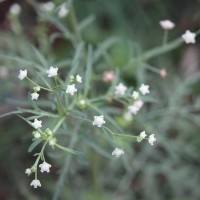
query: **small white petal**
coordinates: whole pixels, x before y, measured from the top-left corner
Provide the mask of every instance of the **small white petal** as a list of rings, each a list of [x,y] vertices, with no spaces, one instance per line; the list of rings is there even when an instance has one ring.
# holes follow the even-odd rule
[[[121,83],[120,83],[116,86],[115,87],[115,94],[118,95],[123,96],[125,93],[127,89],[127,87]]]
[[[50,169],[51,165],[44,161],[43,163],[38,166],[42,169],[40,170],[42,173],[46,171],[47,172],[51,171],[50,170],[49,167]]]
[[[54,10],[55,6],[55,4],[54,3],[49,1],[50,2],[42,3],[41,5],[45,11],[46,10],[48,12],[52,12]]]
[[[25,170],[25,174],[29,175],[27,176],[31,175],[32,172],[30,168],[28,168]]]
[[[67,4],[62,4],[59,9],[58,13],[58,17],[61,18],[62,18],[66,17],[69,11],[66,5]]]
[[[195,40],[196,34],[191,32],[190,30],[186,30],[185,34],[182,35],[182,39],[184,40],[186,44],[192,43],[193,44],[197,41]]]
[[[104,116],[102,115],[98,116],[94,116],[94,117],[93,125],[95,125],[99,127],[101,127],[104,123],[105,125]]]
[[[35,92],[31,94],[31,99],[33,100],[37,100],[39,96],[39,94]]]
[[[13,4],[12,4],[9,10],[11,14],[16,15],[20,14],[21,10],[21,6],[19,4],[15,3]]]
[[[40,120],[35,119],[33,123],[32,122],[32,126],[36,129],[43,127],[42,126],[42,121]]]
[[[160,21],[160,24],[162,28],[166,30],[170,30],[174,28],[175,26],[175,24],[169,20],[164,20]]]
[[[124,153],[123,149],[115,148],[113,152],[112,151],[112,155],[117,157],[118,159],[121,155],[125,154]]]
[[[20,70],[20,72],[18,77],[21,81],[22,80],[27,76],[27,70],[26,69],[24,70]]]
[[[76,81],[80,83],[82,83],[82,77],[79,75],[76,76]]]
[[[52,65],[48,71],[47,69],[48,77],[52,77],[57,75],[58,69],[59,68],[54,68]]]
[[[150,145],[153,145],[156,140],[156,137],[155,139],[154,134],[151,134],[149,137],[148,142],[149,140]]]
[[[144,131],[140,133],[140,138],[144,139],[147,135],[146,135],[145,131]]]
[[[35,179],[31,182],[30,186],[34,186],[32,187],[37,188],[38,186],[41,187],[41,184],[39,180]]]
[[[149,85],[142,84],[139,89],[142,94],[145,95],[151,92],[149,90]]]
[[[132,97],[136,100],[139,98],[139,93],[137,91],[133,91]]]
[[[71,95],[74,95],[75,92],[77,92],[77,90],[75,86],[75,84],[71,84],[73,85],[68,85],[66,90],[66,94],[67,93]]]

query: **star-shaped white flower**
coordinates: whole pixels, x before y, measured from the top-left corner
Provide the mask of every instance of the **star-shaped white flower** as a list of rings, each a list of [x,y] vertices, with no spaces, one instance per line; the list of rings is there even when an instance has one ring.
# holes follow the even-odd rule
[[[118,95],[123,96],[125,93],[127,89],[127,87],[121,83],[120,83],[116,86],[115,87],[115,94]]]
[[[149,85],[142,84],[139,89],[142,94],[145,95],[151,92],[149,90]]]
[[[170,30],[174,28],[175,26],[175,24],[169,20],[163,20],[159,22],[162,28],[166,30]]]
[[[18,76],[19,79],[22,80],[27,76],[27,70],[26,69],[24,70],[20,70],[20,72]]]
[[[26,175],[30,176],[32,172],[30,168],[28,168],[25,170],[25,174],[28,174]]]
[[[49,140],[49,144],[52,148],[53,147],[56,145],[56,140],[57,139],[53,138]]]
[[[145,132],[146,131],[142,131],[140,134],[140,138],[143,139],[147,136]]]
[[[42,121],[40,120],[35,119],[33,123],[32,122],[32,126],[36,129],[43,127],[42,126]]]
[[[156,137],[155,139],[154,134],[151,134],[149,137],[148,142],[149,140],[150,145],[153,145],[156,140]]]
[[[76,81],[80,83],[82,83],[82,77],[79,75],[76,76]]]
[[[94,116],[94,117],[93,125],[95,125],[99,127],[101,127],[104,123],[105,125],[104,116],[102,115],[98,116]]]
[[[33,93],[31,93],[31,99],[33,100],[37,100],[39,96],[39,94],[35,92]]]
[[[51,171],[50,170],[49,167],[50,169],[51,165],[44,161],[43,163],[38,166],[41,168],[40,170],[42,173],[46,171],[47,172]]]
[[[38,179],[34,179],[31,183],[30,186],[34,186],[32,187],[37,188],[38,186],[41,187],[41,184],[39,180]]]
[[[41,134],[37,131],[35,131],[33,132],[34,138],[37,138],[35,139],[41,138]]]
[[[47,69],[48,77],[52,77],[57,75],[58,69],[59,68],[54,68],[52,65],[48,71]]]
[[[67,93],[71,95],[74,95],[75,92],[77,92],[77,90],[75,86],[75,84],[70,84],[72,85],[68,85],[66,90],[66,94]]]
[[[117,157],[118,159],[121,155],[125,154],[124,153],[123,149],[115,148],[113,152],[112,151],[112,155]]]
[[[48,12],[52,12],[54,10],[55,6],[55,4],[54,3],[49,1],[50,2],[43,3],[41,4],[44,10],[46,10]]]
[[[135,100],[139,98],[139,93],[137,91],[133,91],[133,92],[132,96]]]
[[[197,35],[189,30],[185,30],[187,31],[182,35],[182,39],[184,40],[186,44],[192,43],[193,44],[196,42],[195,38],[196,36]]]
[[[67,15],[69,11],[67,8],[68,7],[64,4],[62,4],[59,9],[58,14],[59,19],[60,18],[64,18],[66,15],[67,17]]]
[[[9,10],[9,12],[13,15],[19,15],[21,11],[21,6],[19,4],[15,3],[13,4],[12,4]]]

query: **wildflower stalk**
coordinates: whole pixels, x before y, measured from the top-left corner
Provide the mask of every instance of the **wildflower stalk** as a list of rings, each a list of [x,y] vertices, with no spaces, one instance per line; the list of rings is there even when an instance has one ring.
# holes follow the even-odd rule
[[[167,44],[168,36],[168,30],[164,30],[163,41],[163,46]]]

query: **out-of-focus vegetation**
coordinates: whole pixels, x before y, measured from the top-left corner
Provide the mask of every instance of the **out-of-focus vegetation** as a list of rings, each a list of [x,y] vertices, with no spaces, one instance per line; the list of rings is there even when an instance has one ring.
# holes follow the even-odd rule
[[[33,162],[33,158],[27,151],[32,137],[30,127],[25,125],[23,121],[16,116],[9,117],[1,119],[0,133],[0,199],[13,200],[59,199],[103,200],[113,199],[118,200],[198,200],[200,196],[199,186],[200,178],[200,162],[199,158],[200,148],[200,105],[199,90],[200,79],[199,66],[200,60],[199,37],[195,45],[183,45],[172,51],[151,58],[143,62],[133,62],[129,68],[125,68],[133,58],[141,55],[149,49],[162,44],[163,32],[158,21],[169,18],[177,25],[169,34],[169,41],[181,36],[186,29],[197,31],[200,27],[200,1],[196,0],[176,1],[146,0],[74,0],[73,7],[77,22],[67,17],[62,21],[69,29],[76,33],[79,22],[83,22],[81,27],[87,26],[78,39],[86,44],[91,44],[96,48],[103,44],[110,46],[95,65],[94,70],[99,76],[93,78],[102,80],[102,70],[114,70],[118,68],[122,71],[121,76],[127,85],[136,87],[142,82],[147,82],[151,88],[151,96],[155,101],[146,105],[141,112],[130,122],[125,121],[122,116],[113,116],[126,131],[135,134],[142,130],[150,130],[157,135],[157,143],[153,148],[146,144],[131,143],[127,141],[122,141],[128,152],[123,158],[118,160],[106,158],[108,145],[95,134],[93,140],[105,147],[106,153],[90,144],[86,147],[87,157],[80,159],[63,154],[49,153],[49,158],[53,161],[51,173],[46,176],[41,175],[42,188],[37,190],[32,189],[29,185],[30,181],[23,171]],[[10,18],[8,11],[11,4],[16,1],[6,1],[0,2],[0,102],[0,114],[13,110],[17,107],[29,107],[26,103],[28,90],[26,83],[17,81],[17,74],[22,65],[25,67],[38,62],[38,58],[33,49],[32,45],[36,46],[43,54],[50,64],[56,63],[59,68],[71,62],[74,51],[70,42],[61,38],[59,34],[54,34],[60,27],[57,21],[51,18],[42,20],[33,5],[32,1],[17,1],[23,7],[19,20],[15,18]],[[164,68],[168,71],[166,77],[160,76],[159,71]],[[98,92],[103,91],[103,86],[99,83]],[[64,2],[56,0],[56,5]],[[40,102],[40,106],[46,106],[44,102]],[[87,134],[87,129],[80,131]],[[64,64],[59,61],[65,60]]]

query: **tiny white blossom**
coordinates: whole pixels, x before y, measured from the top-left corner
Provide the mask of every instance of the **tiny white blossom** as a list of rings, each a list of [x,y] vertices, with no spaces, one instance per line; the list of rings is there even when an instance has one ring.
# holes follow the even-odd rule
[[[28,174],[26,175],[30,176],[32,172],[30,168],[28,168],[25,170],[25,174]]]
[[[13,4],[12,4],[9,10],[10,13],[14,15],[19,15],[21,11],[21,6],[19,4],[15,3]]]
[[[24,70],[20,70],[20,72],[18,77],[21,81],[22,80],[27,76],[27,70],[26,69]]]
[[[54,147],[56,143],[56,140],[57,139],[53,138],[49,140],[49,145],[52,147]]]
[[[42,3],[41,5],[45,11],[46,10],[48,12],[52,12],[54,10],[55,6],[55,4],[54,3],[49,1],[50,2]]]
[[[36,92],[32,93],[31,94],[31,99],[33,100],[37,100],[39,96],[40,95]]]
[[[149,140],[150,145],[153,145],[156,140],[156,137],[155,139],[154,134],[151,134],[149,137],[148,142]]]
[[[40,120],[35,119],[33,123],[32,122],[32,126],[36,129],[43,127],[42,126],[42,121]]]
[[[115,94],[118,95],[119,95],[123,96],[125,93],[127,89],[127,87],[121,83],[120,83],[116,86],[115,87]]]
[[[184,40],[186,44],[192,43],[193,44],[196,42],[195,38],[196,36],[197,35],[189,30],[185,30],[187,31],[182,35],[182,39]]]
[[[128,106],[128,108],[129,112],[135,115],[137,114],[142,107],[143,105],[143,101],[139,99],[136,101],[135,101],[133,105]]]
[[[124,153],[123,149],[115,148],[115,149],[112,153],[112,155],[117,157],[117,158],[124,154]]]
[[[132,114],[130,113],[132,112],[127,111],[129,112],[125,112],[123,116],[126,121],[131,121],[133,118]]]
[[[68,85],[66,91],[66,93],[69,93],[70,95],[74,95],[75,92],[77,92],[77,90],[75,86],[75,84],[70,84],[72,85]]]
[[[57,75],[58,69],[59,68],[54,68],[52,65],[48,71],[47,69],[48,77],[52,77]]]
[[[140,138],[144,139],[147,135],[146,135],[145,131],[142,131],[140,134]]]
[[[40,170],[42,173],[46,171],[47,172],[51,171],[50,170],[49,167],[50,169],[51,165],[44,161],[43,163],[38,166],[41,168]]]
[[[82,83],[82,77],[79,75],[76,76],[76,81],[80,83]]]
[[[134,90],[132,96],[135,100],[139,98],[139,92],[135,91]]]
[[[64,4],[62,4],[59,9],[58,13],[58,17],[61,18],[62,18],[66,17],[69,11],[66,5]]]
[[[34,186],[32,187],[37,188],[38,186],[41,187],[41,184],[39,180],[35,179],[31,182],[30,186]]]
[[[99,127],[101,127],[104,123],[105,125],[104,116],[102,115],[98,116],[94,116],[94,117],[93,125],[95,125]]]
[[[174,28],[175,26],[175,24],[169,20],[163,20],[159,22],[162,28],[166,30],[170,30]]]
[[[41,138],[41,134],[37,131],[34,131],[33,134],[36,139]]]
[[[145,95],[151,92],[149,90],[149,85],[142,84],[139,89],[142,94]]]

